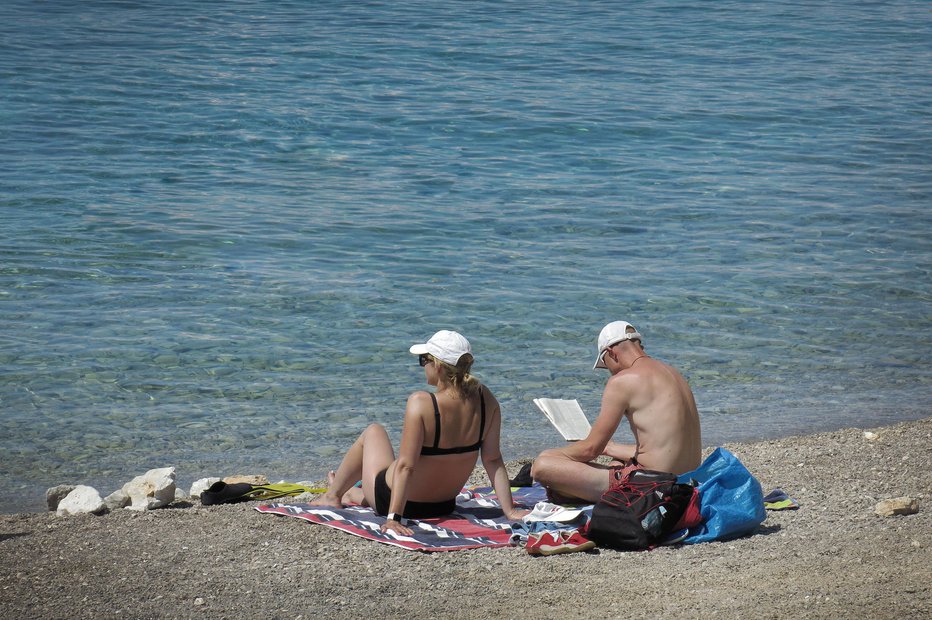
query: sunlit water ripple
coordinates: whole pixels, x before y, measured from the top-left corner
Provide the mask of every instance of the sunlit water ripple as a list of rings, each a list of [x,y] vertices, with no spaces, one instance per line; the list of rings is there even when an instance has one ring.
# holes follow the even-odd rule
[[[529,457],[558,439],[530,402],[536,396],[575,397],[593,417],[605,376],[591,370],[596,335],[605,322],[624,317],[639,326],[649,353],[676,364],[692,382],[701,409],[705,445],[925,417],[930,399],[930,248],[932,19],[926,3],[659,2],[647,3],[368,3],[236,2],[220,5],[8,1],[0,11],[0,414],[0,511],[42,510],[44,489],[64,482],[92,484],[104,493],[149,468],[175,464],[182,487],[202,476],[260,472],[278,480],[318,479],[369,421],[383,422],[397,440],[406,395],[423,387],[423,375],[406,348],[444,327],[467,334],[477,354],[476,371],[503,403],[505,458]]]

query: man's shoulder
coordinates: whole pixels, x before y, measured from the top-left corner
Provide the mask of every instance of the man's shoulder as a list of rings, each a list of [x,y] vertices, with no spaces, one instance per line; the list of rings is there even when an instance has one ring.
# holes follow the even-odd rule
[[[633,383],[642,382],[647,379],[656,380],[654,379],[664,380],[664,379],[680,377],[681,373],[672,365],[655,358],[650,358],[643,363],[639,363],[618,374],[627,376]]]
[[[639,382],[643,379],[643,375],[639,369],[631,368],[627,368],[611,376],[606,383],[606,388],[617,389],[632,389],[636,387]]]

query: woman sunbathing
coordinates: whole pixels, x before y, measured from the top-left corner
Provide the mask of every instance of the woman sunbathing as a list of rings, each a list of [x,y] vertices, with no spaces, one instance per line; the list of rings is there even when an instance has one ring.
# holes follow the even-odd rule
[[[388,515],[381,532],[391,530],[403,535],[411,535],[412,531],[404,524],[403,518],[433,518],[451,513],[456,507],[455,499],[475,467],[479,456],[494,488],[506,517],[512,520],[520,519],[528,511],[515,508],[500,448],[501,414],[499,404],[489,389],[469,374],[474,359],[469,342],[458,332],[443,330],[433,335],[427,343],[411,346],[410,352],[418,356],[428,384],[436,388],[435,392],[418,391],[408,396],[399,451],[397,460],[385,427],[376,423],[369,425],[350,448],[336,472],[331,474],[328,490],[310,503],[332,507],[355,503],[372,506],[378,515]],[[361,489],[353,485],[362,479]]]

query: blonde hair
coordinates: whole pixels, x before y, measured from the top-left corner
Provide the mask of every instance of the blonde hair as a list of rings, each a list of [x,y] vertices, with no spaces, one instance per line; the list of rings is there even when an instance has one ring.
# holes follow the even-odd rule
[[[435,363],[441,372],[441,380],[450,385],[460,398],[466,398],[471,396],[478,392],[481,387],[481,382],[476,378],[472,376],[469,372],[474,361],[474,357],[469,353],[464,353],[459,359],[456,365],[451,365],[430,355],[431,360]]]

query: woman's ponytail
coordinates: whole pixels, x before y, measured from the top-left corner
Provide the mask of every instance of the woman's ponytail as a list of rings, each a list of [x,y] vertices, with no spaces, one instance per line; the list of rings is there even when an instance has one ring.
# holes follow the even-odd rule
[[[455,366],[446,363],[435,359],[435,363],[438,363],[443,372],[445,382],[451,385],[461,398],[467,398],[478,392],[481,386],[480,381],[469,373],[474,360],[473,356],[469,353],[464,353],[459,359]]]

